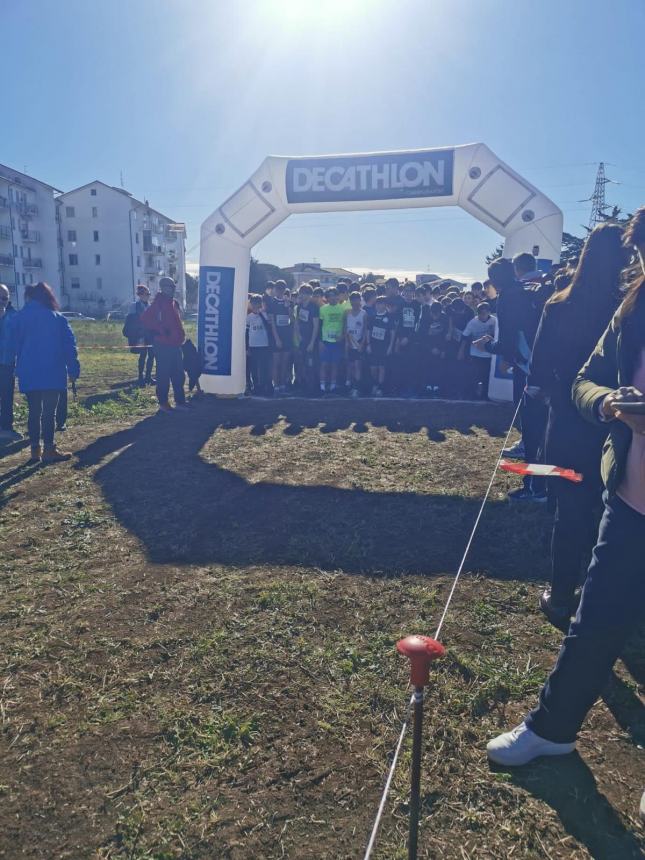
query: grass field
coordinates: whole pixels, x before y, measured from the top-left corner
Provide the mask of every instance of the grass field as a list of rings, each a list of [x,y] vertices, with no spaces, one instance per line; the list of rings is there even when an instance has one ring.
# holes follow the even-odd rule
[[[178,860],[362,857],[408,697],[406,665],[393,648],[398,637],[413,632],[433,633],[510,417],[508,409],[487,404],[350,401],[221,401],[206,397],[190,414],[155,416],[152,390],[132,387],[135,358],[126,351],[89,348],[123,345],[119,325],[77,323],[83,372],[63,444],[76,454],[70,464],[25,468],[25,448],[3,449],[0,461],[0,576],[0,858]],[[420,855],[424,858],[639,858],[645,843],[636,815],[643,774],[643,640],[634,643],[584,727],[577,754],[510,772],[490,770],[483,749],[489,737],[518,720],[532,704],[561,639],[536,609],[538,590],[548,576],[549,514],[541,509],[510,506],[504,496],[514,480],[500,473],[444,630],[447,656],[434,671],[428,691]],[[405,746],[374,856],[384,860],[405,859],[409,743]]]

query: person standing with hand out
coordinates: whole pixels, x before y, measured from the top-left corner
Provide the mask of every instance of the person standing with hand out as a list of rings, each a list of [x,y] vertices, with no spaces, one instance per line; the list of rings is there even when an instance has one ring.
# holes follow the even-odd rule
[[[606,425],[610,433],[602,454],[602,475],[605,486],[604,512],[578,611],[563,642],[557,662],[541,692],[538,706],[514,729],[495,738],[486,746],[491,761],[508,766],[524,765],[538,757],[563,755],[575,749],[576,737],[587,714],[601,692],[630,635],[644,622],[645,608],[645,276],[633,285],[572,387],[573,401],[583,417],[597,426]],[[636,247],[645,274],[645,206],[634,215],[625,233],[626,244]],[[645,818],[645,794],[640,803],[641,817]]]
[[[176,287],[174,280],[169,277],[162,277],[159,282],[159,290],[152,303],[140,316],[142,326],[154,334],[154,348],[157,370],[156,391],[160,413],[169,413],[173,411],[168,400],[170,385],[172,384],[176,410],[183,411],[187,410],[184,389],[184,373],[182,347],[185,339],[185,334],[181,320],[178,305],[174,298]]]
[[[21,392],[26,395],[28,406],[28,430],[31,448],[30,463],[54,463],[69,459],[71,454],[60,451],[54,443],[56,409],[61,391],[67,387],[67,377],[76,380],[80,374],[80,368],[75,338],[69,323],[58,311],[58,303],[52,290],[45,282],[25,287],[25,306],[11,318],[8,333],[8,343],[5,353],[10,363],[16,362],[16,374]]]

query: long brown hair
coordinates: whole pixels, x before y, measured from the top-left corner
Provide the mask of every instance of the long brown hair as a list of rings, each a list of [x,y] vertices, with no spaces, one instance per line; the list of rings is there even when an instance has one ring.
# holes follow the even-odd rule
[[[549,298],[549,304],[567,302],[580,304],[581,310],[589,318],[595,319],[599,317],[609,318],[618,301],[618,292],[621,272],[627,263],[628,257],[623,245],[623,231],[620,226],[613,224],[599,224],[590,234],[586,241],[577,266],[569,285]]]
[[[40,282],[35,285],[27,285],[24,292],[25,298],[31,301],[36,301],[50,310],[55,311],[59,309],[58,303],[51,287],[44,282]]]
[[[640,207],[633,215],[625,231],[624,238],[624,243],[626,247],[639,249],[645,261],[645,207]],[[634,279],[618,312],[618,318],[621,322],[632,314],[641,301],[645,301],[645,275]]]

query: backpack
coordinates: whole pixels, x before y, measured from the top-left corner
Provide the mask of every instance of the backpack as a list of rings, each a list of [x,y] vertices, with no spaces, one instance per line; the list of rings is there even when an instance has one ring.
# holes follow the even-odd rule
[[[126,317],[122,331],[123,336],[127,339],[130,346],[137,345],[144,337],[144,330],[138,314],[131,312]]]

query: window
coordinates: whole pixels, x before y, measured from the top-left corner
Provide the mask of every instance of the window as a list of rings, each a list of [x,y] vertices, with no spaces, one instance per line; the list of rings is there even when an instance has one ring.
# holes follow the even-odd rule
[[[139,234],[137,231],[135,234],[135,243],[138,244],[139,244]]]
[[[94,188],[92,188],[90,192],[91,196],[96,196],[97,194],[97,190]]]
[[[98,290],[102,290],[102,277],[97,277],[96,282],[97,291]]]
[[[33,285],[34,281],[33,273],[31,271],[29,274],[29,284],[32,285]],[[23,277],[24,279],[24,274]]]
[[[98,216],[98,208],[96,207],[92,207],[92,216],[93,218],[97,218]]]
[[[69,265],[72,266],[78,265],[78,255],[76,254],[69,254]]]
[[[141,266],[141,260],[140,256],[137,256],[136,259],[136,266],[139,267]]]
[[[99,232],[98,230],[94,230],[93,233],[93,238],[94,242],[98,242],[99,240]]]
[[[67,206],[66,205],[65,210],[66,217],[71,218],[75,217],[75,208],[72,206]]]
[[[69,242],[76,242],[77,240],[77,234],[76,230],[68,230],[67,233],[67,238]]]
[[[100,254],[95,254],[95,265],[100,265],[101,261],[101,257]]]
[[[15,244],[13,244],[13,255],[14,257],[18,257],[18,246]]]
[[[71,288],[76,289],[80,289],[80,279],[77,277],[72,277],[71,280]]]

